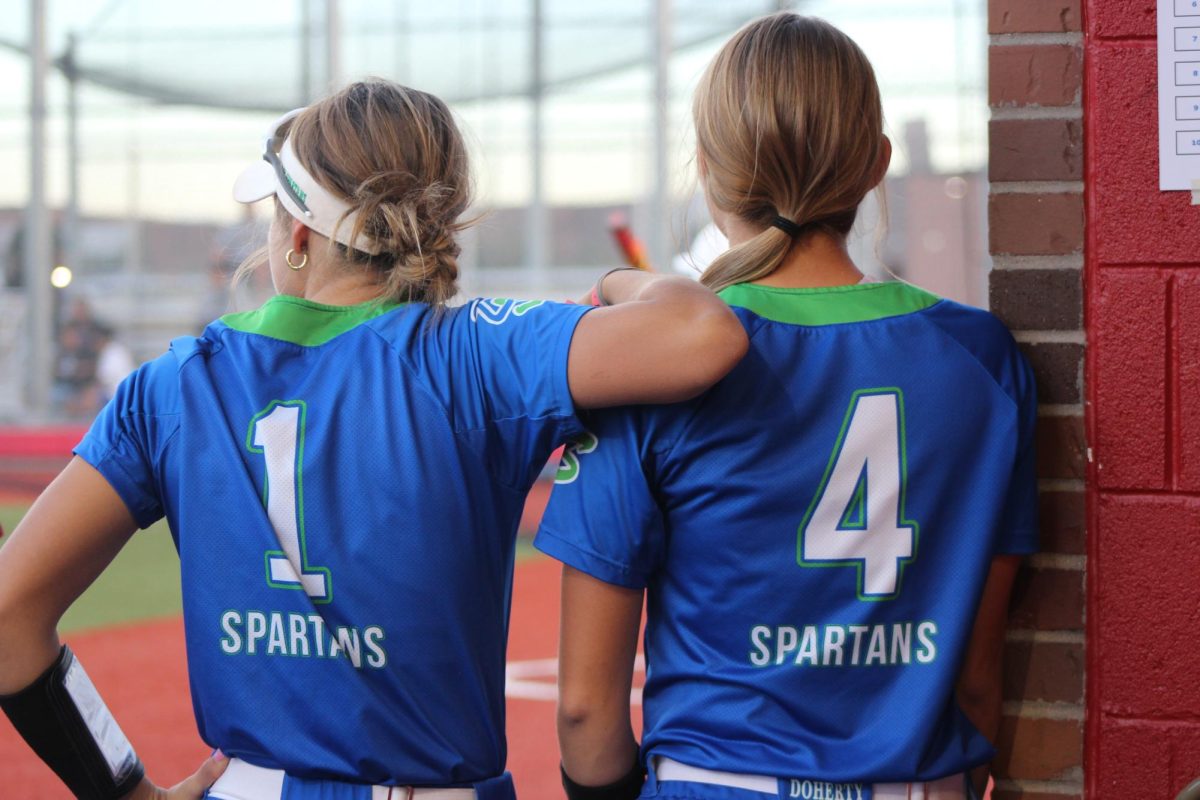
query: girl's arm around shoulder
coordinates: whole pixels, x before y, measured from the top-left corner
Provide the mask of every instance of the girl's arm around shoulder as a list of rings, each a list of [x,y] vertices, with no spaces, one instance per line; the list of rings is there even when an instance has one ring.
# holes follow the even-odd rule
[[[628,404],[678,402],[696,396],[720,380],[741,360],[749,345],[744,327],[726,303],[706,288],[685,277],[657,275],[626,269],[603,277],[603,293],[613,304],[585,314],[576,328],[569,352],[568,377],[571,393],[577,408],[594,408]]]

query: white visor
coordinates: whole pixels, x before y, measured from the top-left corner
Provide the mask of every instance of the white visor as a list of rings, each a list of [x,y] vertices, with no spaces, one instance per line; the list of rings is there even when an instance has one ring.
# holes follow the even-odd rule
[[[238,202],[248,204],[260,201],[274,194],[290,214],[309,228],[337,242],[372,255],[378,254],[382,249],[377,242],[363,234],[352,240],[351,236],[356,216],[349,204],[324,188],[308,173],[296,157],[289,138],[283,142],[278,158],[293,189],[307,206],[309,213],[304,212],[280,183],[274,167],[264,159],[245,168],[236,180],[233,189],[233,197]],[[299,112],[290,112],[275,123],[267,138],[269,148],[275,131],[286,121]]]

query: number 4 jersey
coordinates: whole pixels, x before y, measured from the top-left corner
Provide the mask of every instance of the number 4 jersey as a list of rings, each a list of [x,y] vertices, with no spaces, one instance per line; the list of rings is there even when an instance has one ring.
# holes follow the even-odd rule
[[[986,761],[992,749],[957,708],[952,693],[991,560],[996,554],[1032,552],[1036,547],[1036,491],[1032,442],[1037,403],[1030,371],[1009,334],[992,315],[932,296],[907,284],[892,282],[819,289],[785,289],[743,284],[722,291],[751,335],[750,353],[717,387],[688,404],[590,414],[584,421],[589,431],[569,447],[535,545],[601,581],[648,590],[643,752],[699,767],[733,772],[845,782],[888,782],[938,778]]]
[[[424,305],[331,307],[279,295],[257,311],[229,316],[209,326],[202,337],[176,340],[169,353],[129,376],[76,451],[106,477],[142,527],[166,516],[179,549],[190,679],[198,727],[206,742],[258,766],[287,770],[293,776],[403,785],[469,784],[499,775],[504,767],[504,654],[516,529],[527,491],[557,443],[582,429],[573,411],[566,378],[567,352],[575,325],[586,309],[549,303],[482,300],[437,314]]]

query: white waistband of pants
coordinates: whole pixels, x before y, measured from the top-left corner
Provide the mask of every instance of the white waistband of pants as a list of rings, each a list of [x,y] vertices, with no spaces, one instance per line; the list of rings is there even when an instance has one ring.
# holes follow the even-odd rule
[[[662,756],[655,756],[655,775],[657,780],[701,783],[725,786],[779,796],[779,779],[774,777],[717,771],[690,766]],[[965,778],[961,773],[930,782],[914,783],[876,783],[871,785],[873,800],[965,800]]]
[[[281,798],[285,773],[280,770],[257,767],[234,757],[225,772],[209,790],[208,797],[217,800],[277,800]],[[376,785],[371,787],[371,800],[444,800],[475,800],[475,791],[471,788],[442,788],[420,787],[411,788]]]

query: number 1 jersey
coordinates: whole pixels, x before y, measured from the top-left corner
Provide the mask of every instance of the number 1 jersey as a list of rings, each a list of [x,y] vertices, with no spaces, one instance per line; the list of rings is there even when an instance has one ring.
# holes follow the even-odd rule
[[[688,404],[587,414],[586,432],[569,445],[535,545],[598,580],[648,591],[643,753],[713,770],[841,782],[889,782],[939,778],[985,762],[992,750],[954,703],[954,687],[991,560],[996,554],[1032,552],[1037,543],[1033,435],[1037,403],[1030,371],[1007,330],[990,314],[932,296],[907,284],[892,282],[819,289],[785,289],[743,284],[724,290],[752,341],[746,359],[713,389]]]
[[[129,376],[76,451],[106,477],[142,527],[166,516],[180,553],[190,682],[199,731],[207,743],[258,766],[285,770],[298,777],[399,785],[464,785],[499,775],[504,767],[504,656],[516,531],[525,495],[555,446],[580,429],[566,382],[567,353],[574,328],[586,308],[535,301],[481,300],[440,313],[421,304],[332,307],[278,295],[257,311],[227,316]]]

